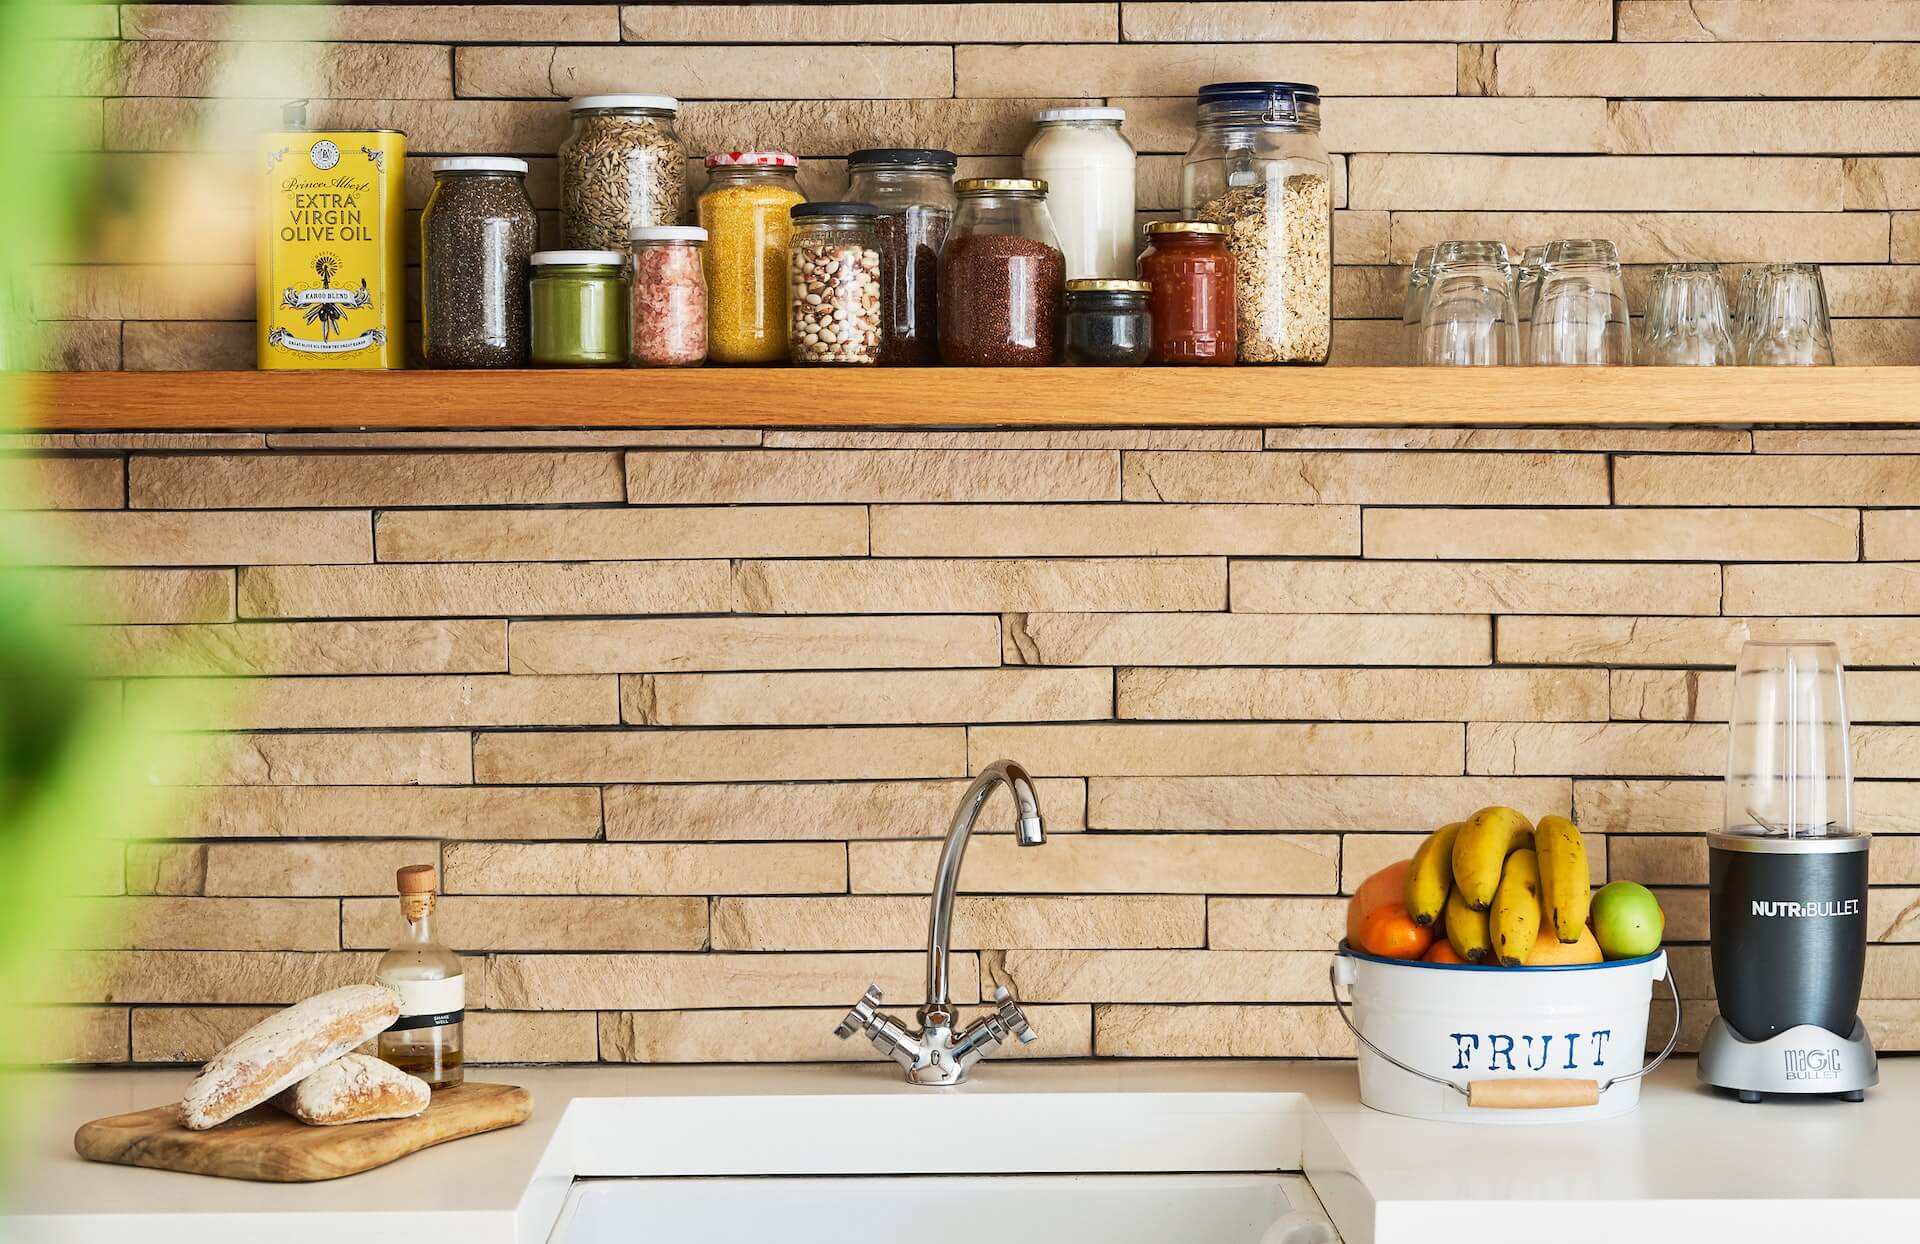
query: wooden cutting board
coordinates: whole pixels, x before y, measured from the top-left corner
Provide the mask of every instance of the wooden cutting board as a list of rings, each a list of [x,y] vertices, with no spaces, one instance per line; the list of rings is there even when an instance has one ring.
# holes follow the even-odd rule
[[[82,1125],[73,1139],[77,1153],[88,1160],[258,1181],[297,1182],[327,1180],[362,1172],[439,1143],[523,1123],[531,1114],[531,1096],[519,1086],[472,1081],[434,1093],[428,1109],[417,1117],[327,1126],[306,1125],[265,1104],[210,1130],[192,1131],[180,1126],[178,1106],[170,1105],[96,1120]]]

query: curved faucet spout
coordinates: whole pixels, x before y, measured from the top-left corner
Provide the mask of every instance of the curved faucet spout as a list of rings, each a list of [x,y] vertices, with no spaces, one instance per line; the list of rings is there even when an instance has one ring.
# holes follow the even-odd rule
[[[940,856],[932,898],[929,927],[926,1002],[921,1011],[923,1022],[935,1011],[950,1024],[952,1013],[949,976],[952,913],[965,851],[982,806],[998,783],[1007,786],[1015,806],[1016,840],[1023,847],[1041,845],[1046,840],[1038,799],[1027,771],[1017,763],[1002,759],[987,766],[969,787],[956,810]]]

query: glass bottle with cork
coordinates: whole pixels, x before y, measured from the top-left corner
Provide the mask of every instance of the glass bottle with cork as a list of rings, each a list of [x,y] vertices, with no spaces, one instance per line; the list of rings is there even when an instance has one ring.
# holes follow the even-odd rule
[[[431,922],[437,892],[437,873],[434,865],[412,865],[397,870],[396,881],[408,934],[380,959],[376,979],[401,995],[401,1014],[391,1027],[377,1038],[378,1057],[402,1070],[427,1081],[437,1091],[463,1082],[464,969],[460,958],[434,938]]]

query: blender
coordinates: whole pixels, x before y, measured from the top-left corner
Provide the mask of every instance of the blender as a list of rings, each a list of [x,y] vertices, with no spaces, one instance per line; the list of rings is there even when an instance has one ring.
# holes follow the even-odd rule
[[[1703,1042],[1696,1070],[1701,1082],[1736,1092],[1741,1102],[1759,1102],[1764,1094],[1832,1094],[1857,1102],[1877,1080],[1877,1060],[1857,1010],[1863,979],[1867,938],[1868,836],[1852,824],[1850,755],[1843,671],[1835,644],[1824,642],[1747,642],[1735,671],[1723,827],[1709,836],[1711,962],[1719,1010]]]

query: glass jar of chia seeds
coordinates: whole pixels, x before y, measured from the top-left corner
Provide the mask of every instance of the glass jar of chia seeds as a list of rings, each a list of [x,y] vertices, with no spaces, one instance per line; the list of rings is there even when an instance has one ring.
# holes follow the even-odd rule
[[[880,244],[882,319],[883,332],[880,362],[884,365],[933,365],[939,362],[938,321],[938,274],[940,254],[957,207],[952,175],[958,159],[953,152],[939,149],[873,148],[853,152],[848,158],[850,181],[848,199],[872,204],[882,212],[877,221]]]
[[[421,218],[421,307],[423,359],[430,368],[524,367],[528,350],[529,260],[537,243],[538,220],[523,186],[528,164],[519,158],[466,157],[439,160],[433,165],[434,184]]]
[[[1124,279],[1081,279],[1067,281],[1063,327],[1066,363],[1075,365],[1116,366],[1138,365],[1147,361],[1152,343],[1151,320],[1148,304],[1150,282]]]
[[[630,286],[626,268],[627,256],[621,251],[572,250],[537,252],[531,256],[530,307],[531,361],[537,365],[563,367],[622,366],[628,361]]]
[[[956,184],[959,206],[940,260],[939,332],[942,358],[946,364],[999,366],[1048,365],[1056,361],[1065,264],[1046,202],[1046,182],[1033,179],[964,179]]]
[[[617,249],[626,247],[634,227],[678,224],[681,218],[686,155],[675,125],[680,104],[673,97],[652,95],[593,95],[570,100],[571,131],[558,150],[562,232],[567,247]]]
[[[797,364],[872,365],[881,361],[882,337],[879,239],[876,226],[881,212],[870,204],[851,202],[813,202],[791,207],[789,340],[791,361]]]

